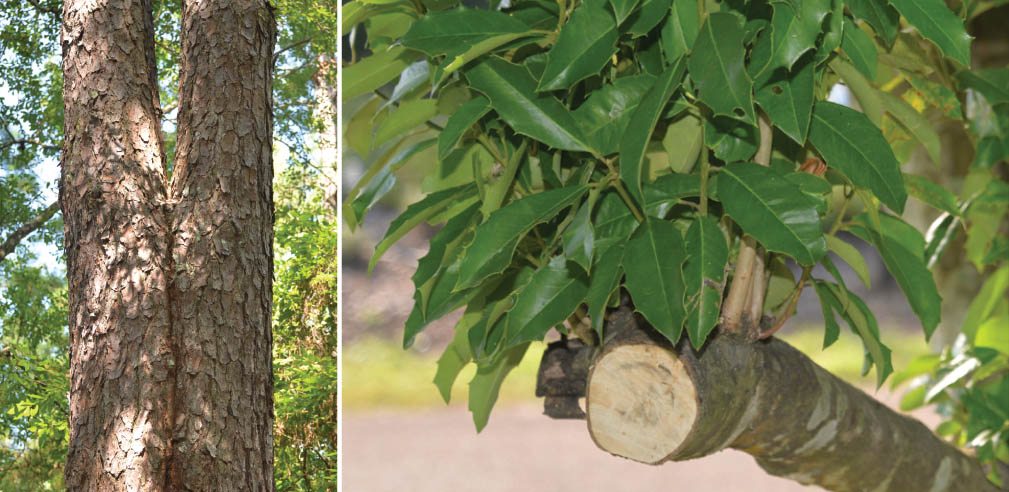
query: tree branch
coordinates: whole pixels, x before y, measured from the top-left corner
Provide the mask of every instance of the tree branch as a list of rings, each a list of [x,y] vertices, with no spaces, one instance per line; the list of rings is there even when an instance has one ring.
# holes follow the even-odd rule
[[[16,248],[22,239],[36,230],[46,223],[59,209],[59,202],[54,202],[45,209],[34,218],[30,220],[17,229],[0,244],[0,262]]]
[[[607,343],[589,371],[586,404],[589,431],[595,443],[605,451],[650,465],[702,457],[730,447],[750,454],[767,473],[836,491],[956,491],[996,491],[979,462],[936,436],[918,420],[897,413],[860,390],[830,374],[788,344],[775,338],[758,344],[724,332],[709,340],[700,354],[683,343],[676,350],[640,320],[626,307],[613,316],[605,332],[620,334]]]
[[[56,16],[58,21],[62,21],[62,13],[59,9],[46,7],[41,6],[38,0],[28,0],[29,3],[38,11],[42,13],[47,13]]]

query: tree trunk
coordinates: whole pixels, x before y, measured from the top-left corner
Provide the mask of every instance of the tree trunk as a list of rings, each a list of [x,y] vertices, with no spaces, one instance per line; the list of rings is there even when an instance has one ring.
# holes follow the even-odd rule
[[[753,344],[725,334],[711,338],[699,354],[684,344],[675,350],[658,337],[645,332],[626,308],[613,318],[607,329],[616,334],[599,355],[589,373],[586,402],[590,435],[599,447],[616,455],[650,464],[701,457],[731,447],[751,454],[767,473],[838,491],[995,491],[978,462],[942,441],[917,420],[898,414],[815,364],[802,354],[777,338]]]
[[[186,2],[178,150],[172,185],[168,187],[160,121],[151,0],[69,0],[64,3],[63,46],[65,138],[61,159],[60,202],[65,222],[71,364],[69,448],[65,472],[68,491],[272,490],[272,389],[270,317],[272,266],[271,56],[274,35],[273,18],[264,0]]]

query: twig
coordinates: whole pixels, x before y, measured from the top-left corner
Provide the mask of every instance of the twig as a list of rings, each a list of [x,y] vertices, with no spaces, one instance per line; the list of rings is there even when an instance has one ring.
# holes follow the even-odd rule
[[[60,208],[58,202],[54,202],[47,207],[34,218],[25,223],[17,229],[0,244],[0,261],[2,261],[7,255],[13,251],[24,237],[30,234],[46,223]]]

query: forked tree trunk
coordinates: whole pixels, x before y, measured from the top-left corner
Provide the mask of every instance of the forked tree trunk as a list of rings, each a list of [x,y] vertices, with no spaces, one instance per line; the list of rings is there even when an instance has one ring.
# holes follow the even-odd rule
[[[616,335],[609,341],[590,369],[586,401],[589,432],[598,447],[616,455],[649,464],[702,457],[730,447],[749,453],[767,473],[836,491],[995,491],[978,462],[938,438],[920,422],[892,411],[858,389],[828,373],[792,347],[776,338],[752,344],[725,334],[710,339],[699,354],[685,344],[674,350],[656,336],[645,332],[628,310],[621,310],[606,328]]]
[[[271,352],[272,228],[271,85],[274,20],[265,0],[184,1],[182,74],[176,166],[169,186],[162,142],[150,0],[69,0],[64,3],[63,46],[65,129],[60,195],[65,224],[71,343],[70,440],[65,472],[68,491],[272,490],[272,385]]]

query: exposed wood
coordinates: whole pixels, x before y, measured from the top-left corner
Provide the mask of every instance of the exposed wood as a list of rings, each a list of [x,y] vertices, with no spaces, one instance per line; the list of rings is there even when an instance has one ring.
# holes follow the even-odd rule
[[[838,491],[995,491],[978,462],[943,441],[915,419],[894,412],[860,390],[828,373],[789,345],[774,338],[754,344],[728,333],[716,336],[698,353],[685,343],[675,350],[661,339],[647,335],[640,319],[625,309],[611,321],[606,329],[639,334],[619,336],[607,344],[590,370],[587,394],[588,428],[597,446],[616,455],[649,464],[702,457],[729,447],[750,453],[767,473]]]

